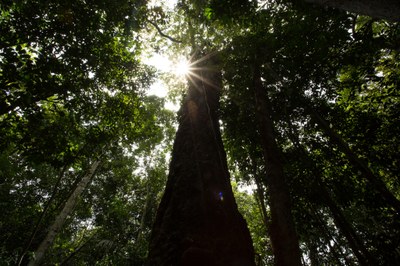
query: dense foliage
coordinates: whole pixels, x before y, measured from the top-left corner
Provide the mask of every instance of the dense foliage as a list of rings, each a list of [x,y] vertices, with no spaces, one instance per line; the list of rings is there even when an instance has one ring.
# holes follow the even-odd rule
[[[50,226],[89,169],[97,160],[101,163],[81,197],[48,251],[47,264],[67,262],[75,264],[100,263],[126,263],[130,261],[143,261],[146,254],[146,243],[160,192],[165,181],[165,149],[169,144],[159,144],[162,140],[167,141],[171,136],[171,114],[163,109],[163,100],[145,95],[144,91],[149,86],[154,75],[152,71],[139,63],[141,45],[138,33],[145,16],[146,6],[144,1],[129,2],[125,1],[35,1],[6,1],[1,3],[0,71],[1,103],[0,132],[1,136],[1,155],[0,170],[1,180],[0,259],[3,263],[13,265],[20,263],[25,264],[48,232]]]
[[[400,265],[399,245],[400,151],[400,108],[399,95],[400,73],[400,24],[307,4],[300,1],[179,1],[173,12],[163,11],[161,7],[149,9],[147,1],[105,0],[34,1],[2,1],[0,7],[0,260],[5,265],[27,264],[72,195],[95,162],[100,164],[46,253],[46,264],[89,265],[144,265],[149,237],[155,213],[166,179],[168,153],[173,132],[171,113],[164,109],[164,100],[145,93],[155,77],[154,71],[141,63],[144,29],[153,29],[156,33],[176,37],[153,41],[149,46],[157,51],[169,49],[183,53],[218,54],[224,85],[220,111],[223,136],[230,166],[236,181],[256,188],[252,194],[235,191],[236,199],[252,234],[258,265],[273,265],[273,251],[270,245],[270,199],[267,171],[269,166],[265,165],[254,90],[254,71],[259,68],[265,96],[279,153],[273,155],[281,159],[292,205],[292,213],[304,265]]]
[[[398,176],[399,170],[398,159],[399,112],[398,91],[398,25],[365,17],[328,10],[311,9],[307,6],[299,6],[295,9],[290,6],[269,2],[253,15],[248,31],[235,37],[228,50],[224,68],[227,87],[222,109],[227,148],[234,162],[246,180],[250,176],[254,182],[265,174],[258,132],[250,129],[257,125],[253,86],[254,57],[261,61],[263,85],[267,93],[277,141],[279,145],[292,200],[293,214],[305,262],[313,265],[330,264],[368,264],[389,265],[398,264],[398,237],[399,233],[398,212]]]

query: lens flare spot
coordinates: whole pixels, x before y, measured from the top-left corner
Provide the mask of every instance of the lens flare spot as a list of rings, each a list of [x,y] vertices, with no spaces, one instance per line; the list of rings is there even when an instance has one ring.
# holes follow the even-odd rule
[[[222,201],[224,200],[223,194],[224,193],[220,192],[218,194],[219,199]]]

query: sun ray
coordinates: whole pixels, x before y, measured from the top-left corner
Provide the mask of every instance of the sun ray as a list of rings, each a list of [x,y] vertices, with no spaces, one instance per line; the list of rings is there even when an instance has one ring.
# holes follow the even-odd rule
[[[182,56],[184,55],[173,57],[172,58],[162,54],[157,54],[146,60],[148,64],[153,66],[162,73],[166,73],[175,76],[175,82],[180,82],[184,83],[188,82],[194,85],[197,89],[202,90],[202,84],[218,89],[220,89],[218,84],[214,84],[213,81],[207,78],[210,72],[216,71],[216,69],[207,67],[208,66],[202,66],[204,61],[208,60],[214,54],[208,54],[204,56],[199,57],[200,54],[198,52],[193,54],[189,58]],[[163,97],[167,92],[169,90],[159,84],[157,86],[153,86],[152,92]],[[165,89],[161,89],[161,87]]]
[[[196,67],[192,66],[199,63],[197,62],[204,61],[204,57],[196,61],[196,63],[191,63],[191,65],[190,70],[186,76],[193,84],[195,84],[199,82],[206,84],[216,89],[220,89],[219,86],[206,78],[207,74],[205,73],[216,71],[216,69],[209,68],[203,67]]]
[[[185,60],[181,60],[175,65],[174,72],[179,76],[185,76],[189,74],[190,70],[190,65],[189,61]]]

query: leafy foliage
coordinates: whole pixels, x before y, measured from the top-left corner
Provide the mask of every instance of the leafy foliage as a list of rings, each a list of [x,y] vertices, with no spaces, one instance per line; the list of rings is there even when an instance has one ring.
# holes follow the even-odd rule
[[[224,54],[224,63],[223,67],[226,87],[222,108],[226,146],[233,164],[237,166],[245,180],[264,174],[258,131],[250,130],[256,126],[252,77],[254,57],[261,61],[263,85],[268,92],[275,130],[285,164],[285,171],[291,191],[294,216],[304,256],[316,264],[346,264],[357,263],[354,254],[359,250],[353,250],[340,224],[347,221],[355,229],[352,233],[365,248],[362,255],[376,258],[375,263],[380,265],[397,263],[398,258],[396,254],[398,227],[396,212],[387,205],[376,188],[361,175],[356,165],[348,160],[348,155],[330,139],[314,118],[315,111],[326,119],[332,130],[336,131],[351,148],[385,184],[398,197],[396,182],[397,149],[388,151],[387,143],[397,148],[397,136],[381,134],[399,134],[396,120],[398,107],[396,93],[397,77],[383,74],[381,62],[386,66],[391,65],[389,73],[397,72],[398,67],[389,62],[399,53],[396,45],[398,25],[359,16],[353,16],[331,10],[309,9],[305,4],[296,9],[273,2],[253,14],[247,30],[237,32]],[[331,219],[341,211],[345,220]],[[378,233],[374,231],[377,227],[386,228]],[[377,155],[379,149],[386,153]],[[328,186],[326,191],[320,186]]]
[[[169,147],[156,144],[171,139],[171,113],[163,109],[163,99],[145,96],[144,91],[150,84],[155,74],[139,62],[141,47],[138,32],[142,26],[146,11],[145,1],[115,1],[111,3],[100,1],[50,1],[7,1],[1,4],[1,32],[0,61],[1,111],[0,115],[1,153],[1,199],[3,211],[0,218],[1,260],[9,264],[25,264],[44,237],[55,216],[60,212],[66,200],[94,160],[101,158],[102,165],[52,246],[46,263],[53,264],[63,262],[81,264],[121,262],[144,259],[147,238],[157,200],[157,195],[165,177],[165,154],[152,152],[154,160],[159,160],[157,165],[148,166],[148,173],[139,174],[137,170],[143,167],[140,163],[151,151]],[[148,210],[143,213],[141,204],[149,197]],[[141,244],[135,243],[140,234]]]
[[[400,147],[399,104],[399,24],[317,7],[294,1],[179,1],[174,13],[155,7],[148,11],[145,1],[101,1],[34,1],[3,1],[0,5],[0,204],[0,259],[5,265],[26,264],[66,200],[94,160],[101,157],[102,164],[49,251],[48,264],[144,265],[147,243],[155,212],[165,180],[167,155],[174,132],[171,113],[163,109],[164,100],[146,96],[145,91],[156,76],[152,70],[141,64],[140,56],[144,49],[141,32],[149,20],[168,29],[167,33],[179,37],[180,43],[153,41],[145,45],[158,50],[170,49],[184,54],[218,52],[224,79],[224,92],[220,110],[228,158],[238,183],[256,184],[261,193],[248,194],[236,192],[237,202],[249,225],[260,265],[272,265],[268,231],[269,199],[264,181],[267,166],[263,163],[260,136],[257,130],[252,77],[255,58],[260,62],[263,87],[267,92],[276,137],[284,164],[284,168],[292,199],[293,215],[305,264],[318,265],[352,265],[360,263],[360,258],[373,257],[377,265],[399,265],[399,244],[400,227],[398,214],[349,157],[348,152],[335,142],[327,132],[336,133],[349,149],[398,200],[400,196],[398,151]],[[329,127],[321,126],[317,113]],[[261,200],[267,206],[262,214]]]

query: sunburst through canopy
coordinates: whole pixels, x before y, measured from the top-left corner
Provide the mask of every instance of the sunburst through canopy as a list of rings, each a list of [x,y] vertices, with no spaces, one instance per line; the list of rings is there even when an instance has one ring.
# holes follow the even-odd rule
[[[191,69],[191,66],[189,62],[185,59],[181,59],[175,64],[173,72],[177,75],[180,76],[185,76],[189,74]]]
[[[190,58],[186,58],[182,55],[174,57],[170,57],[162,54],[154,54],[149,58],[145,58],[144,61],[147,64],[154,67],[162,73],[173,75],[175,81],[184,83],[187,81],[194,83],[197,81],[201,81],[205,83],[213,86],[210,81],[206,79],[204,74],[208,72],[214,70],[208,68],[204,66],[199,67],[203,61],[207,60],[211,56],[209,55],[200,57],[196,59],[196,54],[192,55]],[[152,85],[148,93],[151,95],[152,94],[162,97],[166,96],[168,90],[166,86],[163,82],[159,80]]]

